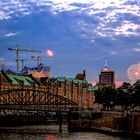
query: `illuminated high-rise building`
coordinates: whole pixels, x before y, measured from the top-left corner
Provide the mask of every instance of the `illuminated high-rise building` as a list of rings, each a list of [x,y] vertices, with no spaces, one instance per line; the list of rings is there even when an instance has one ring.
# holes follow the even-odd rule
[[[109,68],[107,66],[107,60],[105,60],[105,66],[104,67],[101,71],[100,75],[99,76],[99,85],[102,85],[106,87],[112,87],[112,89],[115,85],[115,75],[114,71],[109,70]]]

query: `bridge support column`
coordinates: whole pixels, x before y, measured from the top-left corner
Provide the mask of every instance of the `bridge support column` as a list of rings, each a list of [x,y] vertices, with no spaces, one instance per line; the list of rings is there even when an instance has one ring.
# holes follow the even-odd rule
[[[68,112],[67,120],[68,132],[72,132],[71,126],[72,128],[71,119],[70,115],[71,117],[71,111]]]
[[[62,131],[62,124],[63,120],[61,112],[58,112],[58,119],[59,129],[59,133],[62,133],[63,129]]]

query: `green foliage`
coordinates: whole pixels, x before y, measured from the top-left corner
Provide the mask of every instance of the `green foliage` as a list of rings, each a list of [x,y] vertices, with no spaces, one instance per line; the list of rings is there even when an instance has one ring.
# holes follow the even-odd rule
[[[140,105],[140,80],[138,80],[133,86],[133,93],[132,100],[134,105]]]
[[[108,87],[104,87],[95,91],[95,102],[103,104],[108,106],[114,104],[115,103],[116,93],[117,93],[115,89]]]
[[[118,88],[115,89],[107,87],[97,88],[99,89],[95,90],[95,101],[96,103],[100,103],[106,105],[106,106],[119,105],[127,107],[133,105],[140,105],[140,80],[137,81],[137,82],[132,85],[130,83],[124,82],[122,86]]]
[[[132,95],[131,97],[133,91],[132,86],[131,87],[130,83],[124,82],[122,86],[117,89],[117,103],[116,101],[117,105],[119,105],[130,106],[132,103],[132,97],[131,99]]]

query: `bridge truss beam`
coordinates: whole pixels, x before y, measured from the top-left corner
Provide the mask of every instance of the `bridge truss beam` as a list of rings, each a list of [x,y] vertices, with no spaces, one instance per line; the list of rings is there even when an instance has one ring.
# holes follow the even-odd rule
[[[24,89],[11,89],[13,90],[9,90],[1,91],[0,96],[0,109],[23,110],[30,110],[51,111],[67,111],[71,108],[77,108],[78,104],[62,96],[52,93],[45,91],[40,90]]]

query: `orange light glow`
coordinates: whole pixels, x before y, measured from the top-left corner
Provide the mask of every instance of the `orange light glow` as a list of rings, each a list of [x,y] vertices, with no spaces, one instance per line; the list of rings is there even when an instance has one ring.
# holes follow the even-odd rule
[[[54,52],[51,50],[47,50],[46,52],[48,57],[53,57],[54,56]]]
[[[50,77],[50,71],[42,72],[33,71],[29,71],[28,74],[32,74],[33,77],[38,78],[46,77]]]
[[[56,136],[52,135],[50,135],[45,139],[48,140],[56,140]]]
[[[103,72],[109,72],[109,68],[106,66],[100,71]]]

